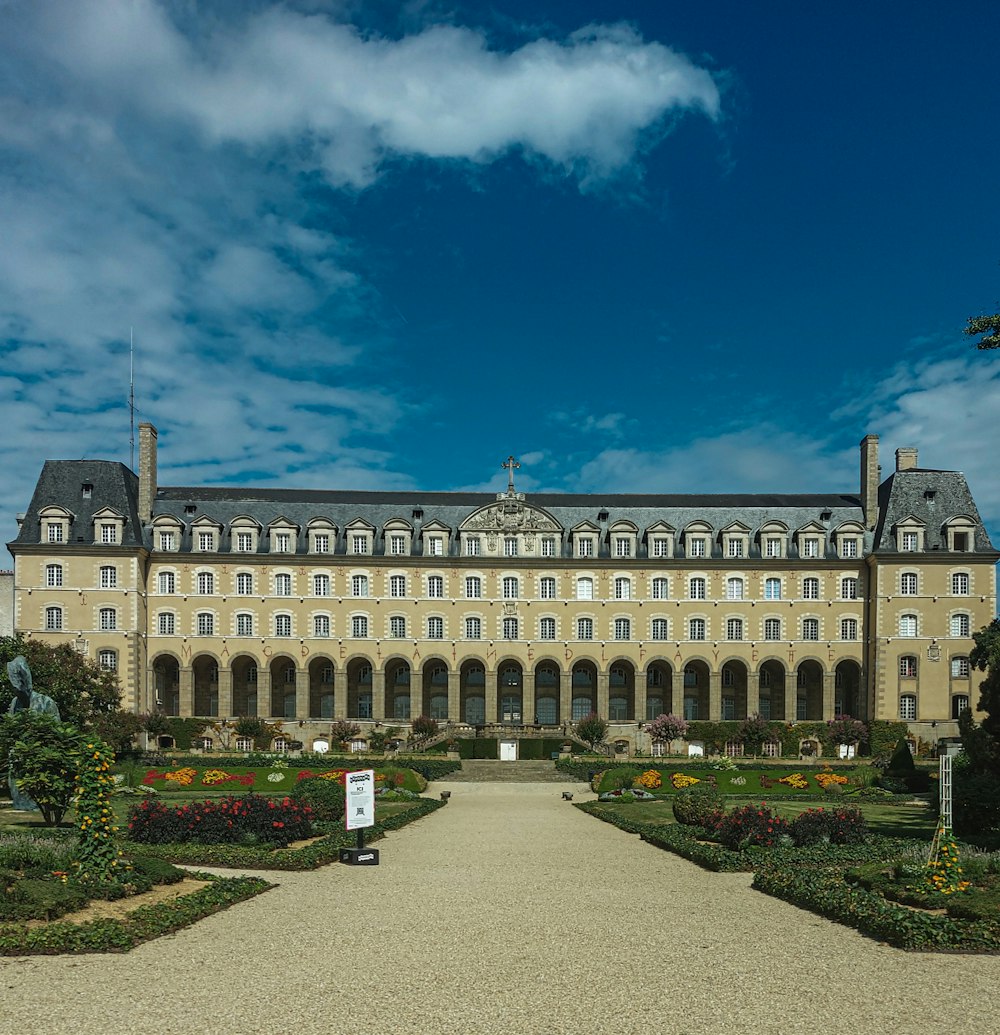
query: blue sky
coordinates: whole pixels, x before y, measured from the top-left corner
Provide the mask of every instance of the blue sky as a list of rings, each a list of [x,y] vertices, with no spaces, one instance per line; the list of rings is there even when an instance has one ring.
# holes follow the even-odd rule
[[[918,445],[922,466],[963,469],[998,542],[1000,493],[994,454],[1000,433],[1000,354],[978,353],[961,333],[968,316],[1000,309],[999,137],[994,45],[1000,12],[993,3],[601,2],[201,2],[8,0],[0,6],[0,464],[6,476],[0,527],[10,540],[44,458],[128,458],[128,328],[135,328],[137,414],[160,427],[160,480],[168,484],[238,483],[335,488],[501,489],[506,454],[522,458],[517,487],[530,491],[857,491],[859,439],[878,432],[887,474],[897,445]]]

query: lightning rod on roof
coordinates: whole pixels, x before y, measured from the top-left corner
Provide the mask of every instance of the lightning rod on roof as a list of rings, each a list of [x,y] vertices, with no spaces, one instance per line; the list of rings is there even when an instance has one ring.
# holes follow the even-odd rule
[[[130,326],[130,373],[129,396],[130,436],[130,470],[135,470],[134,456],[135,446],[135,429],[134,380],[133,374],[134,370],[133,361],[133,328]]]

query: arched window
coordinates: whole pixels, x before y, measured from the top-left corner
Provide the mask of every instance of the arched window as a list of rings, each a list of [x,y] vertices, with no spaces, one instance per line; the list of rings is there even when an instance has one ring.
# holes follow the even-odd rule
[[[504,599],[517,599],[519,596],[519,579],[515,576],[505,576],[502,581],[502,591]]]
[[[899,619],[899,635],[902,637],[916,637],[918,630],[918,622],[916,614],[902,614]]]
[[[444,581],[442,576],[438,575],[432,575],[428,577],[428,597],[433,598],[444,598]]]
[[[957,719],[961,717],[961,713],[969,709],[969,699],[968,695],[960,694],[952,696],[951,705],[951,715],[952,719]]]
[[[690,599],[706,599],[706,581],[704,577],[696,576],[690,579],[689,590]]]
[[[899,700],[899,716],[902,721],[915,721],[917,714],[917,699],[915,694],[901,694]]]
[[[468,617],[465,621],[465,630],[466,638],[472,640],[477,640],[481,638],[481,619],[478,617]]]
[[[253,614],[248,612],[242,612],[236,614],[236,632],[237,636],[253,636]]]
[[[543,599],[555,599],[556,595],[556,579],[553,577],[544,577],[540,579],[540,597]]]
[[[969,575],[965,573],[954,573],[951,578],[952,595],[968,595],[970,591],[970,584]]]
[[[196,616],[196,634],[200,636],[209,636],[214,635],[214,615],[210,612],[199,612]]]
[[[969,658],[964,656],[957,656],[951,659],[951,674],[952,678],[961,679],[968,679],[970,674],[970,667]]]
[[[899,674],[901,678],[916,679],[918,669],[916,656],[908,655],[900,656],[899,663]]]
[[[46,565],[46,586],[52,588],[60,588],[63,584],[63,568],[61,564],[54,563]]]
[[[313,591],[315,596],[328,597],[331,593],[331,582],[329,574],[323,573],[318,573],[313,575]]]
[[[402,639],[406,637],[406,620],[405,616],[391,616],[389,622],[390,638]]]
[[[631,598],[631,582],[629,578],[623,577],[616,577],[614,583],[614,587],[615,599],[624,599],[626,600]]]
[[[444,635],[444,629],[443,618],[434,616],[427,619],[427,634],[429,639],[442,639]]]
[[[765,579],[764,594],[764,599],[769,600],[781,600],[781,582],[780,578],[774,577]]]
[[[251,595],[253,592],[253,574],[242,572],[236,574],[236,595]]]
[[[627,640],[631,639],[631,619],[624,617],[615,618],[614,625],[614,636],[615,640]]]
[[[814,577],[808,577],[803,580],[803,599],[819,599],[820,593],[820,583],[818,578]]]
[[[667,599],[669,596],[669,586],[667,578],[661,577],[657,577],[652,580],[652,599]]]
[[[767,618],[764,622],[764,639],[774,641],[781,639],[781,621],[777,618]]]
[[[292,596],[292,579],[290,574],[286,573],[279,573],[275,575],[275,594],[279,596]]]
[[[729,577],[726,583],[726,599],[731,600],[741,600],[744,596],[744,580],[740,577]]]
[[[809,640],[814,641],[819,639],[819,620],[815,618],[804,618],[802,622],[802,636],[803,640]]]
[[[740,618],[728,618],[726,624],[727,640],[736,641],[743,639],[743,620]]]
[[[954,637],[968,637],[970,634],[970,619],[968,614],[956,614],[951,617],[950,624],[950,635]]]
[[[197,576],[197,593],[205,595],[214,593],[214,575],[210,572],[199,572]]]
[[[111,565],[106,565],[100,567],[100,587],[103,589],[117,588],[117,569]]]
[[[159,635],[175,635],[175,614],[171,612],[161,612],[158,616],[157,626]]]
[[[474,599],[478,599],[482,597],[482,581],[480,577],[476,576],[467,576],[465,582],[465,594],[467,598]]]
[[[357,574],[352,576],[351,582],[352,596],[358,598],[368,597],[369,593],[369,583],[368,576],[364,574]]]
[[[852,618],[845,618],[841,620],[841,640],[850,641],[858,639],[858,624],[856,619]]]
[[[389,596],[395,598],[402,598],[406,596],[406,576],[401,574],[391,575],[389,581]]]
[[[580,640],[593,640],[593,620],[590,618],[577,618],[577,638]]]
[[[275,636],[280,637],[290,637],[292,634],[292,620],[291,615],[283,614],[279,614],[275,616]]]
[[[330,617],[327,615],[315,615],[313,622],[313,633],[316,638],[328,638],[330,635]]]
[[[362,616],[353,616],[351,622],[352,636],[356,638],[367,638],[369,634],[368,629],[368,616],[360,615]]]
[[[901,595],[918,595],[918,575],[914,572],[903,572],[900,576],[900,591]]]
[[[101,668],[108,671],[117,671],[118,665],[118,656],[116,651],[111,649],[101,649],[98,654],[98,663]]]
[[[117,617],[115,608],[111,607],[104,607],[99,610],[99,626],[102,631],[108,631],[115,630],[117,626]]]
[[[858,598],[858,580],[854,577],[846,577],[841,580],[841,595],[842,599],[846,599],[853,600]]]
[[[704,641],[706,638],[706,623],[704,618],[691,618],[689,621],[689,639],[693,641]]]
[[[544,617],[540,619],[539,628],[540,639],[547,640],[554,640],[556,637],[556,622],[554,618],[550,617]]]
[[[582,600],[589,600],[593,599],[593,579],[589,577],[581,577],[577,579],[576,590],[576,598]]]
[[[157,579],[157,584],[158,592],[162,595],[171,595],[175,593],[176,581],[174,572],[165,571],[159,573]]]
[[[506,640],[517,640],[519,637],[519,621],[517,617],[504,617],[502,624],[502,637]]]
[[[651,624],[651,638],[654,640],[666,640],[668,637],[668,623],[667,619],[661,618],[654,618]]]

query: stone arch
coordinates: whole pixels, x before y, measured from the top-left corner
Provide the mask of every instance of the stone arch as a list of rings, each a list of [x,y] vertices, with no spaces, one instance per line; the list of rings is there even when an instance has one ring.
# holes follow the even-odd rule
[[[699,658],[690,659],[685,665],[683,672],[683,717],[688,720],[694,720],[705,719],[709,717],[709,701],[710,667],[706,660]]]
[[[192,660],[193,704],[193,714],[200,717],[218,717],[219,664],[215,656],[206,653],[195,656]]]
[[[347,717],[351,719],[371,719],[373,712],[373,662],[366,656],[355,656],[346,665],[347,687]]]
[[[635,665],[627,658],[614,659],[609,665],[608,670],[609,704],[607,720],[611,722],[627,722],[635,720],[635,696],[636,674]]]
[[[448,664],[443,658],[432,657],[425,659],[421,671],[422,690],[421,703],[422,714],[441,721],[448,721]]]
[[[835,712],[860,719],[867,719],[867,702],[862,691],[861,666],[852,659],[844,659],[837,664],[835,670]]]
[[[296,695],[297,665],[294,658],[287,655],[280,655],[271,658],[268,667],[270,675],[270,716],[290,719],[296,716]]]
[[[786,694],[786,667],[781,659],[773,658],[762,660],[758,668],[759,696],[759,714],[765,719],[777,721],[785,720],[787,715]]]
[[[500,722],[519,726],[523,721],[523,696],[524,676],[523,667],[519,661],[512,659],[501,661],[497,668],[497,715]]]
[[[581,659],[574,663],[571,673],[571,721],[575,722],[592,712],[597,712],[597,698],[598,672],[596,663],[588,659]]]
[[[742,659],[734,658],[725,660],[721,668],[721,694],[722,710],[721,719],[726,720],[739,720],[747,718],[747,699],[748,667]]]
[[[410,663],[406,658],[392,657],[385,664],[385,697],[384,714],[388,720],[409,720],[411,716],[411,687],[412,673]]]
[[[796,720],[819,721],[824,720],[823,709],[823,679],[824,673],[822,665],[818,660],[809,658],[799,661],[796,667]]]
[[[258,712],[258,660],[250,655],[241,654],[234,657],[230,663],[232,682],[232,708],[234,716],[256,716]]]
[[[673,670],[670,662],[663,659],[654,659],[647,664],[645,675],[646,683],[646,713],[645,717],[647,721],[655,718],[661,714],[677,714],[673,702]]]
[[[333,719],[335,712],[335,665],[331,658],[321,655],[311,657],[308,666],[309,688],[309,704],[308,713],[311,718],[326,719]]]
[[[460,719],[473,726],[481,726],[485,724],[486,714],[486,670],[484,660],[474,657],[463,661],[460,670]]]
[[[535,721],[542,726],[557,725],[562,721],[560,717],[560,702],[561,670],[559,664],[551,659],[544,659],[535,665]]]
[[[180,660],[168,651],[157,655],[153,658],[151,666],[155,708],[170,716],[180,716]]]

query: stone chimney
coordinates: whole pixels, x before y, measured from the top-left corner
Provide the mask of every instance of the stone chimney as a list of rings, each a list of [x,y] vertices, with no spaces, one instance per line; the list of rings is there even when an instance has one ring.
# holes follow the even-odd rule
[[[860,491],[864,513],[864,521],[867,529],[874,529],[878,519],[878,488],[880,481],[881,471],[878,461],[878,450],[879,436],[875,434],[867,434],[860,443],[861,454]]]
[[[918,465],[918,449],[914,447],[901,447],[896,450],[896,472],[901,471],[915,469]]]
[[[148,422],[141,422],[139,426],[139,497],[138,504],[140,521],[144,526],[151,521],[153,504],[157,494],[157,441],[158,433],[156,427]]]

